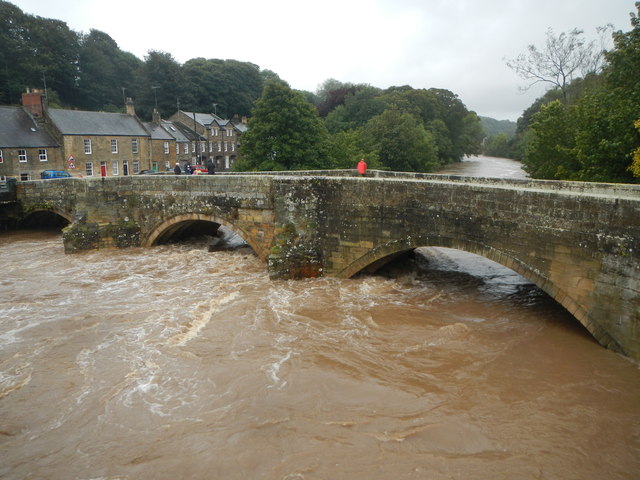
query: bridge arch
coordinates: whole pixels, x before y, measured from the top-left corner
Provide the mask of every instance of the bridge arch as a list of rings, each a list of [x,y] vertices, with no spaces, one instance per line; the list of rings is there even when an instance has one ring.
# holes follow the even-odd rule
[[[613,340],[602,328],[588,320],[588,314],[570,294],[557,285],[540,275],[536,270],[525,263],[489,245],[482,245],[469,240],[440,237],[406,238],[386,243],[372,249],[350,264],[337,275],[342,278],[350,278],[362,271],[373,272],[398,256],[420,247],[441,247],[461,250],[487,258],[512,270],[528,280],[550,296],[567,310],[599,342],[605,345]]]
[[[28,227],[33,226],[41,227],[42,226],[62,228],[72,223],[73,223],[73,215],[68,212],[55,207],[36,207],[31,209],[24,217],[21,222],[22,226]]]
[[[185,224],[192,224],[196,222],[207,222],[223,226],[242,237],[242,238],[255,252],[259,251],[258,246],[253,238],[245,231],[237,225],[217,216],[197,213],[187,213],[174,216],[165,220],[153,228],[142,243],[143,247],[150,247],[159,243],[162,239],[169,238]]]

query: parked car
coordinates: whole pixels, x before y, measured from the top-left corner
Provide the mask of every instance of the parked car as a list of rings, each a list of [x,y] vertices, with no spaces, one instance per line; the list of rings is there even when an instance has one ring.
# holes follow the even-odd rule
[[[68,172],[64,171],[56,170],[45,170],[40,173],[40,178],[43,179],[64,178],[70,178],[71,176]]]
[[[195,174],[207,174],[208,172],[208,170],[206,166],[202,165],[192,165],[191,167],[194,175]]]

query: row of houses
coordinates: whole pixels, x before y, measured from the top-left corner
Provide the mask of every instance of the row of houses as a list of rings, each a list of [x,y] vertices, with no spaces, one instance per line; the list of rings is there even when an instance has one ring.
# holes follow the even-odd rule
[[[44,170],[64,170],[75,176],[108,176],[129,175],[152,171],[159,172],[172,170],[177,162],[183,167],[186,163],[206,165],[212,159],[218,171],[229,171],[237,158],[241,135],[247,130],[246,119],[227,120],[212,114],[179,111],[166,121],[155,111],[151,122],[143,122],[136,116],[133,102],[127,98],[124,113],[109,113],[47,108],[46,98],[41,91],[35,90],[22,94],[22,106],[0,106],[0,177],[12,177],[22,181],[40,178],[40,172]]]

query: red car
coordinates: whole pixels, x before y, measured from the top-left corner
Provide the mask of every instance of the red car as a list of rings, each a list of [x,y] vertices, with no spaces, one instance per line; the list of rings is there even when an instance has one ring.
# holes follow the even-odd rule
[[[193,171],[193,174],[207,174],[208,172],[207,167],[203,165],[192,165],[191,167]]]

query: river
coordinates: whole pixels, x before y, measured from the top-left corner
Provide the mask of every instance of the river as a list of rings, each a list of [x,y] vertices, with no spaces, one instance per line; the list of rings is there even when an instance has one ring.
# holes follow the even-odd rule
[[[101,250],[65,256],[59,231],[21,231],[1,234],[2,270],[0,301],[0,479],[162,480],[167,479],[262,479],[285,480],[324,479],[637,479],[640,471],[640,370],[637,364],[599,346],[564,309],[523,278],[490,260],[460,251],[428,247],[376,274],[345,280],[326,278],[292,281],[269,281],[265,266],[250,251],[208,252],[203,239],[145,249]],[[467,160],[475,169],[483,160]]]

